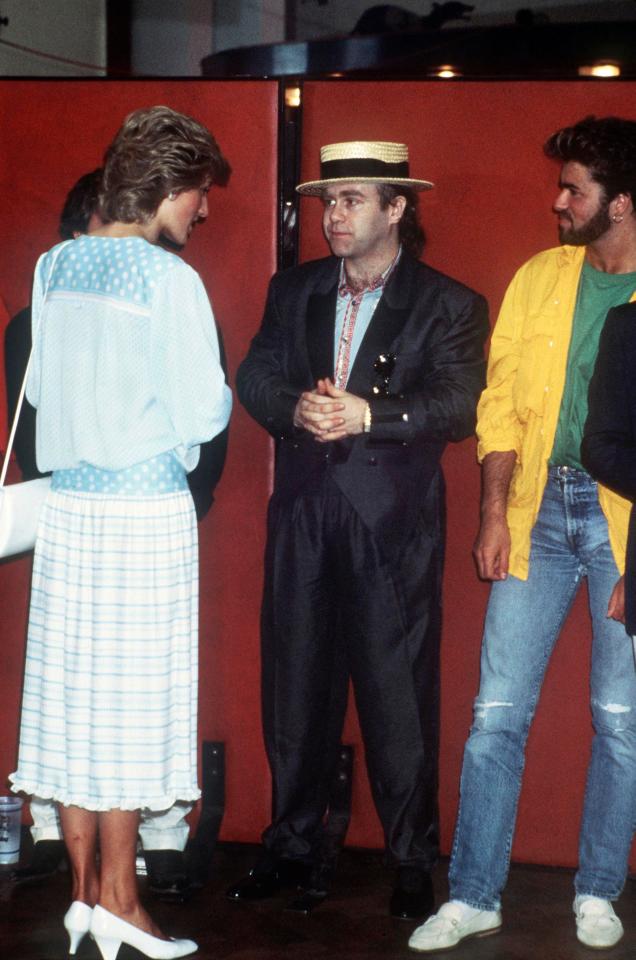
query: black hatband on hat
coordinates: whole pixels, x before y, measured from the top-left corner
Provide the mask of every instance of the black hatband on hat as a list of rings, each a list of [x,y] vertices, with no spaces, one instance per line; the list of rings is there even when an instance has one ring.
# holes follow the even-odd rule
[[[392,163],[370,158],[345,158],[347,159],[325,161],[320,164],[320,180],[343,179],[349,179],[354,181],[361,177],[380,177],[384,178],[395,177],[403,179],[409,177],[409,162],[396,162]]]

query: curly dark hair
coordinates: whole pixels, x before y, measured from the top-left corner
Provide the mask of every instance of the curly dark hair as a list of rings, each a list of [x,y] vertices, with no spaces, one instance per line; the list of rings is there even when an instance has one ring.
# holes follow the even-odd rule
[[[127,116],[121,128],[105,153],[103,178],[99,201],[100,213],[105,222],[148,222],[170,192],[179,192],[209,184],[225,184],[229,178],[230,167],[210,132],[197,121],[166,106],[157,106],[137,110]]]
[[[79,178],[67,195],[60,218],[59,233],[63,240],[72,239],[76,233],[85,233],[92,215],[97,209],[102,176],[102,169],[98,168]]]
[[[397,196],[403,196],[406,201],[406,207],[398,225],[398,233],[399,239],[405,250],[417,259],[421,256],[426,242],[425,232],[420,223],[418,204],[419,198],[417,192],[411,188],[389,183],[376,183],[381,209],[385,209],[394,201]]]
[[[556,131],[545,143],[544,152],[548,157],[565,162],[577,162],[589,169],[591,177],[602,186],[606,201],[610,201],[620,193],[629,194],[636,206],[636,121],[613,117],[597,118],[591,114],[574,125]]]

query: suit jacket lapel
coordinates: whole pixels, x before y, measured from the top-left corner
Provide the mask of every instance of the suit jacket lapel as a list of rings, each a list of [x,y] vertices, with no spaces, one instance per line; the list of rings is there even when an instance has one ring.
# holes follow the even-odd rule
[[[392,276],[374,313],[363,339],[355,359],[348,382],[347,389],[354,394],[366,395],[375,379],[373,365],[379,354],[391,352],[391,346],[401,332],[409,316],[411,309],[412,262],[408,256],[403,252]]]
[[[355,359],[348,382],[347,390],[355,394],[364,395],[368,392],[370,383],[374,382],[375,378],[373,367],[374,363],[380,354],[390,352],[392,344],[403,328],[409,313],[409,309],[391,309],[382,298],[378,305],[363,339]]]

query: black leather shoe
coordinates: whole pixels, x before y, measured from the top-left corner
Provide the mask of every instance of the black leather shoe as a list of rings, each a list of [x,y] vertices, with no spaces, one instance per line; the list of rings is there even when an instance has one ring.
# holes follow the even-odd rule
[[[234,901],[255,901],[269,898],[286,888],[303,886],[307,880],[309,872],[308,866],[300,861],[286,860],[280,859],[266,867],[258,865],[245,877],[225,891],[227,898]]]
[[[409,920],[424,920],[433,913],[435,903],[431,874],[416,867],[406,866],[400,866],[398,870],[397,880],[390,901],[390,915],[395,918]]]
[[[11,880],[15,885],[33,884],[44,881],[56,873],[66,858],[66,849],[63,840],[40,840],[34,844],[32,858],[29,864],[23,867],[14,868],[9,876]]]
[[[323,903],[328,895],[335,870],[335,860],[316,864],[307,872],[306,879],[296,897],[285,906],[285,911],[302,914],[308,916],[319,906]]]
[[[146,850],[144,854],[147,872],[147,889],[160,900],[175,903],[183,903],[191,897],[192,890],[186,867],[185,857],[182,851],[174,850]]]

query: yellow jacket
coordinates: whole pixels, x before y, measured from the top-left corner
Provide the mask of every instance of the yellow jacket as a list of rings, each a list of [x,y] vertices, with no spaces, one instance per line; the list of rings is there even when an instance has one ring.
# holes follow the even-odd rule
[[[585,247],[560,246],[537,254],[520,268],[507,290],[491,340],[486,388],[480,398],[477,415],[478,455],[480,462],[488,453],[515,450],[516,458],[508,499],[507,518],[511,536],[510,573],[522,579],[527,579],[531,531],[539,510],[547,478],[548,460],[552,451],[565,381],[568,352],[580,274],[585,254]],[[631,503],[599,485],[599,500],[608,522],[611,547],[619,570],[623,572]]]

